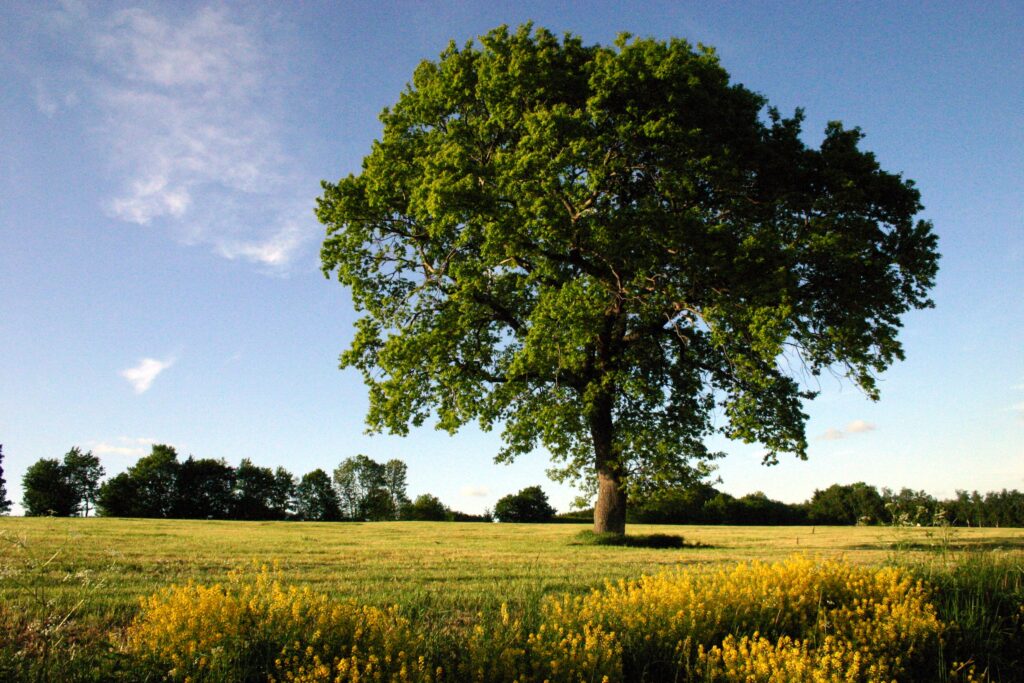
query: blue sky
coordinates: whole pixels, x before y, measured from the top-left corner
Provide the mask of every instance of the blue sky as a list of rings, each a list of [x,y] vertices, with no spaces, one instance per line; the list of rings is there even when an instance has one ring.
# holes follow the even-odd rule
[[[319,274],[318,249],[324,233],[311,214],[320,181],[354,173],[380,130],[377,113],[396,100],[419,60],[436,57],[450,38],[462,43],[500,24],[535,23],[605,44],[619,32],[713,44],[734,80],[762,93],[784,111],[805,107],[807,141],[816,145],[828,119],[862,127],[883,168],[915,179],[940,239],[941,265],[933,309],[909,314],[903,334],[908,359],[884,375],[881,402],[872,403],[838,378],[821,379],[822,396],[809,406],[810,459],[763,468],[759,448],[720,441],[722,488],[738,496],[758,489],[784,501],[804,501],[817,487],[859,481],[952,495],[955,489],[1024,488],[1024,6],[1019,3],[874,3],[524,2],[82,3],[0,3],[0,432],[8,490],[17,501],[24,469],[40,457],[59,457],[75,444],[99,454],[109,474],[124,470],[155,442],[175,444],[181,454],[286,467],[297,475],[359,453],[408,462],[410,494],[432,492],[457,509],[478,512],[509,492],[541,482],[557,508],[566,509],[574,493],[545,479],[546,453],[537,452],[509,466],[492,464],[499,436],[468,428],[453,438],[425,427],[404,438],[363,435],[365,389],[355,372],[337,370],[337,357],[351,337],[354,314],[344,288]]]

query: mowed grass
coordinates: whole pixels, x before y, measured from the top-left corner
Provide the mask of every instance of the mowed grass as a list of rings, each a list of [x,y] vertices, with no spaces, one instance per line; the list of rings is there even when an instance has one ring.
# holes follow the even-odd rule
[[[400,605],[406,614],[453,617],[498,609],[502,603],[529,609],[544,595],[584,592],[609,580],[633,578],[675,566],[711,567],[738,561],[783,559],[797,553],[820,559],[839,557],[854,564],[878,565],[897,558],[901,563],[931,560],[964,550],[993,550],[1024,557],[1024,529],[951,529],[867,527],[758,527],[630,525],[630,534],[677,534],[696,546],[669,549],[594,545],[578,542],[577,535],[589,526],[572,524],[534,525],[463,523],[339,523],[245,522],[106,519],[0,518],[0,591],[5,604],[28,614],[82,601],[73,619],[111,626],[127,623],[137,610],[139,598],[172,584],[221,582],[229,570],[256,564],[276,565],[290,583],[371,606]]]

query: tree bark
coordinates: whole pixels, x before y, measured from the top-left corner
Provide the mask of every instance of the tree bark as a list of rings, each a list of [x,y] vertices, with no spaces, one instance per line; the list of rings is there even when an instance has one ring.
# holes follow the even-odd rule
[[[626,494],[623,486],[624,482],[622,476],[612,471],[598,469],[598,496],[594,512],[594,532],[624,534],[626,521]]]
[[[598,399],[590,418],[590,426],[595,454],[595,460],[598,479],[598,495],[594,511],[594,532],[624,534],[626,521],[626,506],[625,475],[614,446],[614,425],[612,415],[612,402],[610,397]]]

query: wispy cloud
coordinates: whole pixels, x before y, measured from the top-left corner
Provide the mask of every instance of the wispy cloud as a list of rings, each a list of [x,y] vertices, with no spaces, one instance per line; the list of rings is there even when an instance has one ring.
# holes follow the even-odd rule
[[[1024,402],[1015,404],[1012,408],[1013,412],[1016,414],[1018,419],[1024,421]]]
[[[296,221],[286,221],[279,230],[262,241],[228,241],[218,245],[217,250],[223,256],[230,259],[244,258],[271,266],[281,266],[288,263],[296,251],[308,238],[308,234]]]
[[[125,222],[168,229],[184,244],[205,245],[225,258],[246,260],[281,271],[317,232],[311,210],[311,180],[303,175],[296,160],[284,151],[283,128],[275,114],[284,106],[267,36],[273,34],[268,18],[235,12],[229,6],[215,5],[191,10],[166,5],[150,9],[133,8],[99,16],[80,9],[67,9],[66,31],[85,36],[78,47],[86,76],[81,87],[103,119],[94,127],[120,189],[103,202],[108,214]],[[45,115],[53,116],[64,102],[38,81],[36,105]]]
[[[486,486],[471,486],[463,486],[460,490],[461,497],[476,498],[486,497],[490,493],[490,489]]]
[[[864,433],[876,430],[876,425],[872,423],[862,420],[855,420],[846,425],[846,432],[851,434],[856,433]]]
[[[151,386],[155,378],[174,363],[174,359],[170,359],[163,361],[151,358],[145,358],[140,361],[138,365],[122,370],[119,374],[131,384],[136,394],[141,394],[147,391]]]
[[[95,454],[99,456],[106,455],[111,456],[134,457],[140,457],[146,455],[156,440],[148,438],[119,437],[112,442],[96,442],[90,445],[90,450]]]
[[[846,425],[845,429],[829,428],[817,438],[823,440],[840,440],[851,434],[857,434],[870,432],[877,429],[876,425],[867,421],[858,419],[850,422]]]

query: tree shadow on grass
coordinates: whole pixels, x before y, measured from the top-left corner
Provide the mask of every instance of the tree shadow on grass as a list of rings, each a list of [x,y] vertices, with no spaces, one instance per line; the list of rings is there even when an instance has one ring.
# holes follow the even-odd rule
[[[1024,537],[1016,536],[1004,536],[978,539],[957,539],[950,541],[944,541],[940,539],[904,540],[899,539],[874,543],[860,544],[848,547],[857,550],[889,550],[896,549],[930,551],[970,551],[993,550],[1017,550],[1024,549]]]
[[[667,534],[626,535],[611,533],[596,533],[589,530],[578,532],[568,544],[576,545],[615,546],[660,549],[707,548],[712,547],[701,543],[687,542],[682,536]]]

